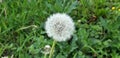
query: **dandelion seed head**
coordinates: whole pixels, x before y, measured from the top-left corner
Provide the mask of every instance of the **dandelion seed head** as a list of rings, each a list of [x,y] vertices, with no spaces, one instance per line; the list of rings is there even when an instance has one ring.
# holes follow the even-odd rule
[[[70,39],[70,38],[73,33],[75,28],[74,25],[73,21],[71,17],[64,13],[57,13],[52,15],[48,18],[47,19],[47,20],[45,24],[45,28],[46,32],[47,33],[49,37],[53,37],[54,40],[59,41],[65,41],[69,39]]]

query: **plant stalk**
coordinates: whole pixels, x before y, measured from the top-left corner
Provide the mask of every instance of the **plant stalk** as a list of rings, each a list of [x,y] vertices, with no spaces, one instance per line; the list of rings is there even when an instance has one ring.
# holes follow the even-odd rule
[[[47,54],[44,54],[44,58],[47,58]]]
[[[52,58],[53,52],[54,54],[54,49],[56,42],[54,39],[52,46],[50,53],[49,58]]]

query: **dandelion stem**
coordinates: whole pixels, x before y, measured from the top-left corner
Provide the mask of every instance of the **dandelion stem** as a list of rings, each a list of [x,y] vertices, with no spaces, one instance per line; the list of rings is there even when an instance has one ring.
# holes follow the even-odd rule
[[[74,53],[76,54],[72,57],[75,58],[76,58],[77,53]]]
[[[52,47],[50,53],[49,58],[52,58],[53,52],[54,54],[54,48],[56,43],[55,39],[52,45]]]
[[[47,58],[47,54],[44,54],[44,58]]]

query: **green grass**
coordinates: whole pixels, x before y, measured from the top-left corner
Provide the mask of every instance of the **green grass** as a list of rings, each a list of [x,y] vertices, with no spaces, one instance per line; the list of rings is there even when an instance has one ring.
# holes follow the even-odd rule
[[[53,57],[56,58],[120,58],[120,10],[119,12],[120,6],[120,0],[78,0],[80,1],[74,0],[5,0],[1,3],[0,4],[0,57],[13,55],[14,57],[15,58],[43,58],[45,54],[41,53],[41,51],[44,47],[46,45],[52,45],[53,39],[49,38],[46,33],[44,28],[44,24],[48,16],[52,15],[51,14],[60,12],[61,13],[66,13],[72,17],[75,23],[76,31],[73,36],[69,41],[63,42],[58,42],[55,47],[55,51]],[[115,9],[112,9],[112,7],[115,7]]]

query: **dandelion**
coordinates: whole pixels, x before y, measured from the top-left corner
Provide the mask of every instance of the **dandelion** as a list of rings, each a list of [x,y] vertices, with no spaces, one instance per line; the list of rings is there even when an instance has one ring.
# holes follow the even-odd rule
[[[115,7],[112,7],[112,10],[115,10]]]
[[[53,37],[53,39],[60,42],[61,41],[65,41],[69,39],[70,39],[70,38],[74,31],[74,27],[75,29],[73,21],[71,17],[64,13],[58,13],[56,14],[51,15],[48,19],[47,17],[47,19],[45,27],[45,29],[49,37]]]
[[[47,20],[45,24],[45,29],[48,36],[53,38],[54,40],[50,53],[49,58],[52,58],[53,53],[56,42],[57,40],[59,42],[69,40],[75,29],[73,21],[71,17],[64,13],[57,13],[55,14],[54,14],[47,18]]]

